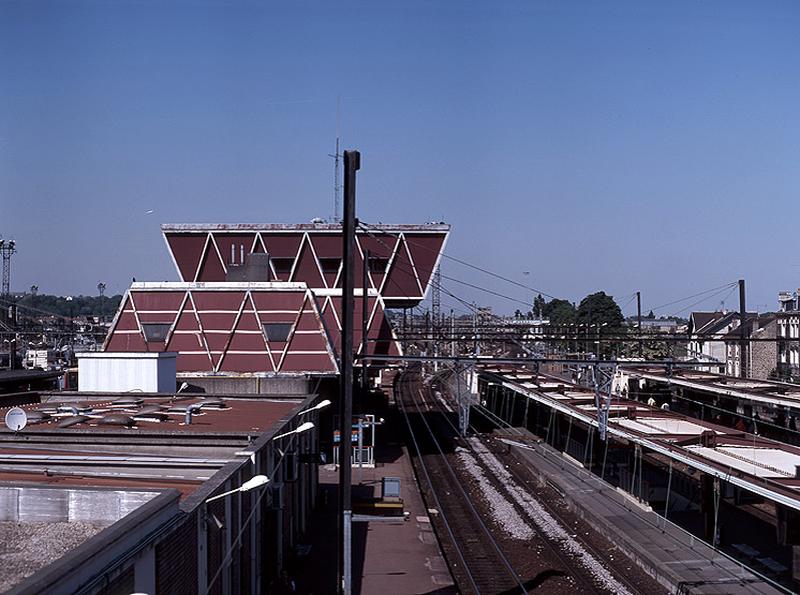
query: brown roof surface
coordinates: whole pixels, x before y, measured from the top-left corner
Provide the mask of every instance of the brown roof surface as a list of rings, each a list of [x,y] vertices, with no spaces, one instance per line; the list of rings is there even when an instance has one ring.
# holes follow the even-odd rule
[[[168,415],[166,421],[135,421],[132,427],[101,424],[99,418],[92,418],[67,428],[59,428],[58,423],[70,414],[60,415],[42,423],[30,424],[23,431],[50,431],[64,433],[80,431],[163,433],[251,434],[262,433],[289,414],[300,405],[301,400],[243,399],[224,398],[225,409],[204,408],[192,416],[191,424],[185,425],[185,413],[162,411]],[[97,415],[118,414],[135,417],[142,407],[153,405],[168,407],[183,407],[201,402],[203,396],[173,400],[166,398],[144,398],[142,405],[130,408],[114,407],[114,401],[120,394],[106,400],[77,400],[73,398],[50,399],[42,403],[23,405],[24,410],[33,411],[68,403],[91,408]],[[0,417],[4,416],[8,407],[1,407]],[[10,432],[2,425],[0,432]]]

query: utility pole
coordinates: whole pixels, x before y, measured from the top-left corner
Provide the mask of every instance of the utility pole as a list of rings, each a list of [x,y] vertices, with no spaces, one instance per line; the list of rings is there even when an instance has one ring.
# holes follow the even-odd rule
[[[638,290],[636,293],[637,305],[638,334],[639,336],[639,358],[642,359],[644,358],[643,346],[642,333],[642,325],[641,302],[641,294]]]
[[[440,289],[441,279],[440,268],[438,265],[433,273],[432,292],[432,332],[434,341],[433,346],[433,354],[435,358],[439,355],[439,341],[441,333],[441,293]],[[438,361],[434,361],[434,371],[438,371]]]
[[[104,321],[104,314],[103,301],[104,295],[106,288],[106,284],[100,281],[97,286],[99,294],[100,323],[102,324]]]
[[[739,360],[740,358],[740,372],[739,376],[742,378],[747,378],[747,357],[746,353],[747,349],[746,312],[745,289],[745,280],[741,278],[738,282],[739,292],[740,320],[740,332],[741,336]]]
[[[343,595],[352,595],[352,515],[351,492],[352,463],[351,458],[352,449],[351,440],[353,381],[354,284],[355,218],[355,191],[356,173],[360,168],[360,153],[356,151],[344,151],[344,201],[343,236],[343,291],[341,375],[339,482],[339,554],[338,591]]]

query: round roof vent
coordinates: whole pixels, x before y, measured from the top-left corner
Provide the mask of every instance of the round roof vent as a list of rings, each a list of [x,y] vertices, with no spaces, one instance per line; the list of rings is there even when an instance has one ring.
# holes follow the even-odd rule
[[[134,424],[133,418],[127,415],[111,413],[98,420],[99,424],[105,425],[109,425],[129,427]]]

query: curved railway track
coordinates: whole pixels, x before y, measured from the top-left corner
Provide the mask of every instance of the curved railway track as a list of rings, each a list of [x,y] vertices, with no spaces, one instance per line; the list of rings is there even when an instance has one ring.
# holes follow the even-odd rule
[[[607,574],[605,579],[592,570],[577,557],[574,546],[571,551],[557,536],[550,535],[534,522],[529,523],[538,553],[495,534],[487,525],[464,486],[470,479],[458,473],[450,459],[454,450],[459,447],[471,451],[485,472],[483,476],[499,492],[506,491],[505,481],[496,475],[475,451],[475,445],[461,439],[452,412],[445,410],[444,403],[427,387],[423,388],[417,372],[406,372],[399,382],[398,403],[407,421],[410,434],[417,443],[418,465],[428,470],[422,472],[427,484],[426,494],[437,501],[433,505],[440,511],[447,536],[443,546],[461,592],[494,593],[561,593],[568,589],[583,593],[641,593],[641,589],[621,572],[610,573],[607,568],[607,552],[602,552],[585,540],[578,540],[579,545]],[[535,497],[531,492],[531,477],[510,466],[505,468],[517,486],[517,497],[521,489],[525,490],[525,502]],[[522,519],[530,514],[521,498],[515,499],[505,492],[509,503]],[[561,527],[571,526],[561,513],[544,502],[538,502]],[[480,454],[485,458],[490,449]]]

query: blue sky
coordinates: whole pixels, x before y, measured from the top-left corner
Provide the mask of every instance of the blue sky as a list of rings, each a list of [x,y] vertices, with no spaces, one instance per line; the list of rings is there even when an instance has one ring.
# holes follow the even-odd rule
[[[799,287],[800,257],[791,254],[800,210],[800,34],[800,5],[796,2],[372,2],[0,2],[0,235],[18,240],[11,289],[22,290],[35,283],[46,293],[92,293],[101,279],[113,293],[124,291],[130,280],[176,279],[157,226],[169,222],[301,222],[331,215],[337,96],[341,98],[341,134],[344,147],[362,150],[358,187],[359,215],[368,222],[446,221],[454,225],[448,253],[572,301],[601,289],[621,299],[641,289],[644,309],[744,277],[750,305],[773,308],[777,291]],[[443,273],[529,301],[531,293],[445,261]],[[445,287],[463,297],[509,312],[522,305],[445,282]],[[718,298],[699,306],[716,307]]]

